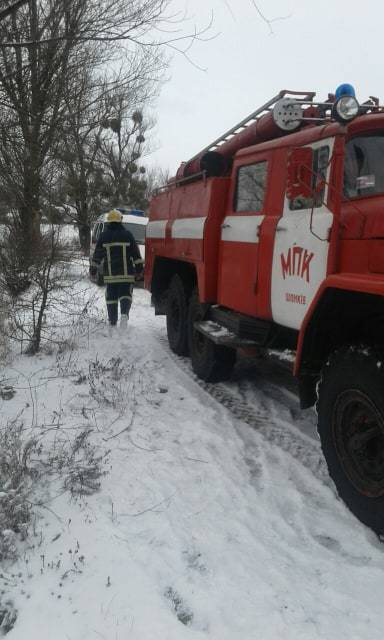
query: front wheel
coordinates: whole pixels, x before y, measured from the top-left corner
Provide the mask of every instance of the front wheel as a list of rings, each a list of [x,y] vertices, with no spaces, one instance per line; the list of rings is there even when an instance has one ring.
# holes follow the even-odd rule
[[[235,349],[230,348],[214,344],[211,340],[195,329],[194,324],[204,319],[204,308],[199,301],[198,291],[194,290],[190,302],[188,316],[188,331],[189,345],[192,367],[197,376],[206,381],[214,382],[228,379],[232,372],[236,359],[236,353]]]
[[[384,362],[369,349],[351,348],[338,350],[331,357],[323,370],[318,392],[318,430],[324,455],[332,478],[340,496],[355,516],[378,534],[384,534]]]
[[[166,316],[167,334],[170,347],[174,353],[181,356],[188,355],[187,313],[188,311],[188,295],[182,279],[179,275],[174,275],[172,279],[168,290]]]

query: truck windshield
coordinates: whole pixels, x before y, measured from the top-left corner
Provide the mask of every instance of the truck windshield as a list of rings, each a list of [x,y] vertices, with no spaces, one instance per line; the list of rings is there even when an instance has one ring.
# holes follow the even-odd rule
[[[373,195],[384,194],[384,133],[361,136],[354,138],[347,143],[346,148],[344,172],[344,195],[348,198],[364,197]]]

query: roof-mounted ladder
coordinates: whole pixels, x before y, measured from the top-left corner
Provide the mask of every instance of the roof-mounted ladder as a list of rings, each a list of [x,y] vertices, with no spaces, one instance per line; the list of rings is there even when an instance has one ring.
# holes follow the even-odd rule
[[[188,164],[194,160],[207,152],[216,150],[222,144],[226,142],[241,131],[264,115],[273,110],[273,108],[278,101],[284,98],[292,98],[307,103],[311,103],[315,95],[315,92],[302,92],[286,90],[282,90],[275,96],[232,128],[194,156],[188,161]]]

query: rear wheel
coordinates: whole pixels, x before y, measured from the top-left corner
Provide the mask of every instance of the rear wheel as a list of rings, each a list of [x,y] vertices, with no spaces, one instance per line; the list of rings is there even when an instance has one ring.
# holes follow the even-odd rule
[[[232,372],[236,359],[236,353],[235,349],[217,345],[207,338],[200,332],[195,329],[194,324],[204,319],[204,308],[199,301],[198,291],[196,289],[191,296],[188,315],[188,328],[189,346],[193,371],[203,380],[213,382],[228,379]]]
[[[384,534],[384,363],[369,349],[350,348],[341,350],[332,355],[322,373],[322,377],[319,387],[318,408],[318,430],[329,471],[340,496],[354,514],[365,524],[379,534]]]
[[[170,347],[175,354],[179,355],[188,355],[188,340],[187,323],[188,301],[188,296],[182,280],[179,275],[174,275],[171,281],[170,286],[168,291],[166,316],[167,334]]]

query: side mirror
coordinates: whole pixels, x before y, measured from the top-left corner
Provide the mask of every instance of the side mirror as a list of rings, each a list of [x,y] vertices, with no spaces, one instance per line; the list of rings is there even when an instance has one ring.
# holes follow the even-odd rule
[[[313,196],[313,149],[309,147],[293,148],[288,158],[287,189],[287,196],[290,201],[298,197],[309,198]]]

